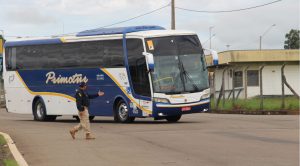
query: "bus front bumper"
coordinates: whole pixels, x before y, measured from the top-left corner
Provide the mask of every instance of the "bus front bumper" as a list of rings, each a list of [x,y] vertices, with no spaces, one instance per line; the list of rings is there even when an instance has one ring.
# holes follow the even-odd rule
[[[208,111],[210,107],[210,103],[209,99],[205,100],[201,100],[200,102],[193,103],[177,104],[170,104],[158,103],[154,103],[153,108],[153,117],[160,117],[171,116],[175,116],[184,114],[199,113]]]

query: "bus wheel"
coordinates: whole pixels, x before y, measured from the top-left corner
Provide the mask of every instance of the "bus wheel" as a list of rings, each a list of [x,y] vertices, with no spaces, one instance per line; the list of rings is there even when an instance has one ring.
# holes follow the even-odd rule
[[[40,99],[35,102],[33,113],[34,119],[34,120],[39,121],[45,121],[46,119],[46,108],[43,102],[42,103],[42,99],[41,101]]]
[[[35,103],[33,112],[34,120],[39,121],[55,121],[57,117],[56,115],[47,115],[46,110],[46,108],[42,100],[38,99]]]
[[[118,103],[115,112],[116,110],[116,117],[118,122],[125,123],[129,123],[134,121],[135,117],[129,117],[129,110],[127,104],[122,100],[121,99]]]
[[[180,120],[181,116],[182,115],[178,115],[176,116],[168,116],[167,115],[166,120],[171,123],[178,122]]]

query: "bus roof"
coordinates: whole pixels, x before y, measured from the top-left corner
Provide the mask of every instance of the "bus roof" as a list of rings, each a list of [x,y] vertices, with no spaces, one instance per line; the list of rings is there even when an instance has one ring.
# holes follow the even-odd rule
[[[80,32],[74,36],[57,37],[41,38],[30,38],[20,39],[13,41],[7,41],[4,45],[4,47],[11,47],[31,45],[55,44],[58,44],[68,42],[87,41],[98,40],[104,38],[108,39],[111,38],[122,38],[122,34],[127,34],[128,37],[155,37],[173,35],[193,35],[197,33],[195,33],[190,31],[174,30],[166,30],[165,28],[158,26],[133,26],[129,27],[109,28],[96,29],[84,31]]]

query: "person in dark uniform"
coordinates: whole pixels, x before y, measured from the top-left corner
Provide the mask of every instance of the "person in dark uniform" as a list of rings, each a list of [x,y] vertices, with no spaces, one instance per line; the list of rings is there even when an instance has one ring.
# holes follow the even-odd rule
[[[75,133],[82,129],[85,131],[86,135],[86,139],[95,139],[95,138],[91,133],[89,117],[89,113],[88,108],[90,104],[90,99],[93,99],[104,95],[104,92],[102,92],[99,90],[98,94],[89,95],[87,92],[87,84],[83,82],[83,83],[80,84],[75,96],[76,100],[77,110],[78,108],[78,114],[80,121],[80,123],[72,128],[70,131],[70,133],[73,139],[75,139]]]

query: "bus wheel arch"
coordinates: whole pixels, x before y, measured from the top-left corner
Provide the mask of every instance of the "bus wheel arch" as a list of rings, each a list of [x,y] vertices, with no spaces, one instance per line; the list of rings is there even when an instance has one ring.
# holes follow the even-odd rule
[[[32,104],[32,111],[34,118],[34,120],[39,121],[52,121],[56,120],[57,115],[47,115],[47,111],[45,103],[42,97],[40,96],[36,96],[33,101]]]
[[[120,97],[116,97],[115,101],[114,99],[113,109],[114,121],[117,122],[125,123],[129,123],[134,121],[135,117],[130,117],[129,114],[129,105],[124,98],[119,96]],[[123,114],[121,113],[122,111],[123,113]],[[120,110],[125,110],[123,111]]]

